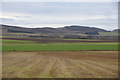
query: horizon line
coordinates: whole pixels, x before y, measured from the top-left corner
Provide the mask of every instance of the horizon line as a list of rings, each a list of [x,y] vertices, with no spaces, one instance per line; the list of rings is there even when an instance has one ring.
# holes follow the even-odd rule
[[[63,28],[67,26],[57,27],[50,27],[52,26],[47,27],[43,26],[39,27],[32,27],[22,26],[9,24],[0,24],[1,26],[5,25],[6,26],[10,26],[23,28],[32,28],[30,29],[37,28],[55,28],[53,29],[58,28]],[[69,26],[80,26],[84,27],[95,28],[102,29],[108,31],[112,31],[116,29],[120,29],[118,28],[117,28],[110,30],[105,29],[96,27],[95,26],[91,26],[79,25],[66,25]]]

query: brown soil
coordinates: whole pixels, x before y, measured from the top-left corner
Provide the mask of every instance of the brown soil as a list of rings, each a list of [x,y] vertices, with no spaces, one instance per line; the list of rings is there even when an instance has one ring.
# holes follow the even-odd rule
[[[116,51],[41,51],[39,52],[4,52],[3,55],[3,78],[41,78],[117,78],[118,76],[118,52]]]

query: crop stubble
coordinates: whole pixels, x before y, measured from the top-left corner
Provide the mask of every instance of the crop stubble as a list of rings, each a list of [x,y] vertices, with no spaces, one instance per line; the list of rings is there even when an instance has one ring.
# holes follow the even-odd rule
[[[118,52],[116,51],[41,51],[39,52],[4,52],[3,55],[3,78],[16,78],[14,77],[21,78],[114,78],[118,77]]]

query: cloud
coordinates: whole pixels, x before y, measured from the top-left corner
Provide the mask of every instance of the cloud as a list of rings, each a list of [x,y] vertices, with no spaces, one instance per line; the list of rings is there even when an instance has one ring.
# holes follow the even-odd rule
[[[97,2],[71,2],[73,3],[69,2],[55,2],[51,3],[53,2],[48,3],[50,2],[45,3],[39,2],[26,2],[28,3],[21,2],[17,3],[19,2],[9,3],[11,2],[6,3],[8,2],[4,3],[3,4],[3,12],[13,12],[20,13],[35,14],[48,14],[53,15],[51,14],[55,15],[60,14],[58,15],[71,14],[81,14],[79,13],[92,15],[96,14],[100,14],[109,15],[116,12],[118,8],[117,3]]]
[[[1,23],[4,22],[8,23],[6,22],[10,23],[8,22],[14,22],[16,20],[9,18],[0,18]]]
[[[40,2],[26,2],[18,2],[20,3],[15,2],[13,3],[8,2],[4,3],[1,4],[3,4],[3,8],[2,12],[3,14],[4,15],[0,16],[1,19],[4,19],[4,23],[6,24],[19,25],[31,27],[42,25],[42,26],[46,25],[45,26],[53,25],[53,27],[57,27],[58,25],[62,26],[63,25],[67,25],[76,24],[80,25],[97,26],[102,26],[103,28],[107,28],[104,26],[108,26],[112,27],[109,29],[115,29],[113,28],[118,26],[116,25],[117,21],[117,3],[113,2],[109,3],[110,2],[86,2],[88,3],[84,2],[64,2],[46,2],[48,3]]]
[[[95,18],[95,20],[99,19],[97,20],[102,19],[109,19],[107,18],[111,19],[115,19],[118,17],[115,15],[110,16],[98,15],[81,15],[83,14],[77,15],[72,15],[72,16],[68,14],[69,15],[58,15],[60,16],[56,15],[52,16],[54,15],[49,16],[51,15],[30,15],[24,14],[20,15],[22,14],[16,14],[12,13],[10,14],[9,12],[9,15],[4,15],[3,18],[12,18],[13,19],[22,21],[26,23],[31,23],[29,24],[33,23],[36,24],[34,23],[39,24],[67,24],[76,23],[80,23],[82,21],[91,20],[89,19],[94,20]]]

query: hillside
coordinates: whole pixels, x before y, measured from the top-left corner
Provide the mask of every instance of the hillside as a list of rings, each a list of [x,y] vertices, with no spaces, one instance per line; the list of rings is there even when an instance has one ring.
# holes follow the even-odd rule
[[[56,33],[54,34],[59,33],[80,33],[95,32],[108,32],[106,30],[98,28],[93,27],[79,26],[66,26],[62,28],[52,28],[48,27],[40,28],[25,28],[16,26],[2,25],[1,24],[3,32],[14,33],[45,33],[43,34],[52,33]]]
[[[37,38],[60,38],[75,39],[104,39],[117,40],[118,38],[118,33],[117,35],[116,30],[110,32],[106,30],[98,28],[93,27],[81,26],[67,26],[60,28],[53,28],[49,27],[39,28],[29,28],[14,26],[4,25],[0,25],[1,27],[0,29],[2,29],[3,37],[22,37]]]
[[[63,29],[71,31],[74,31],[79,33],[79,32],[83,33],[90,32],[108,32],[106,30],[98,28],[92,27],[80,26],[65,26]]]
[[[120,29],[116,29],[111,32],[116,32],[116,33],[120,32]]]

